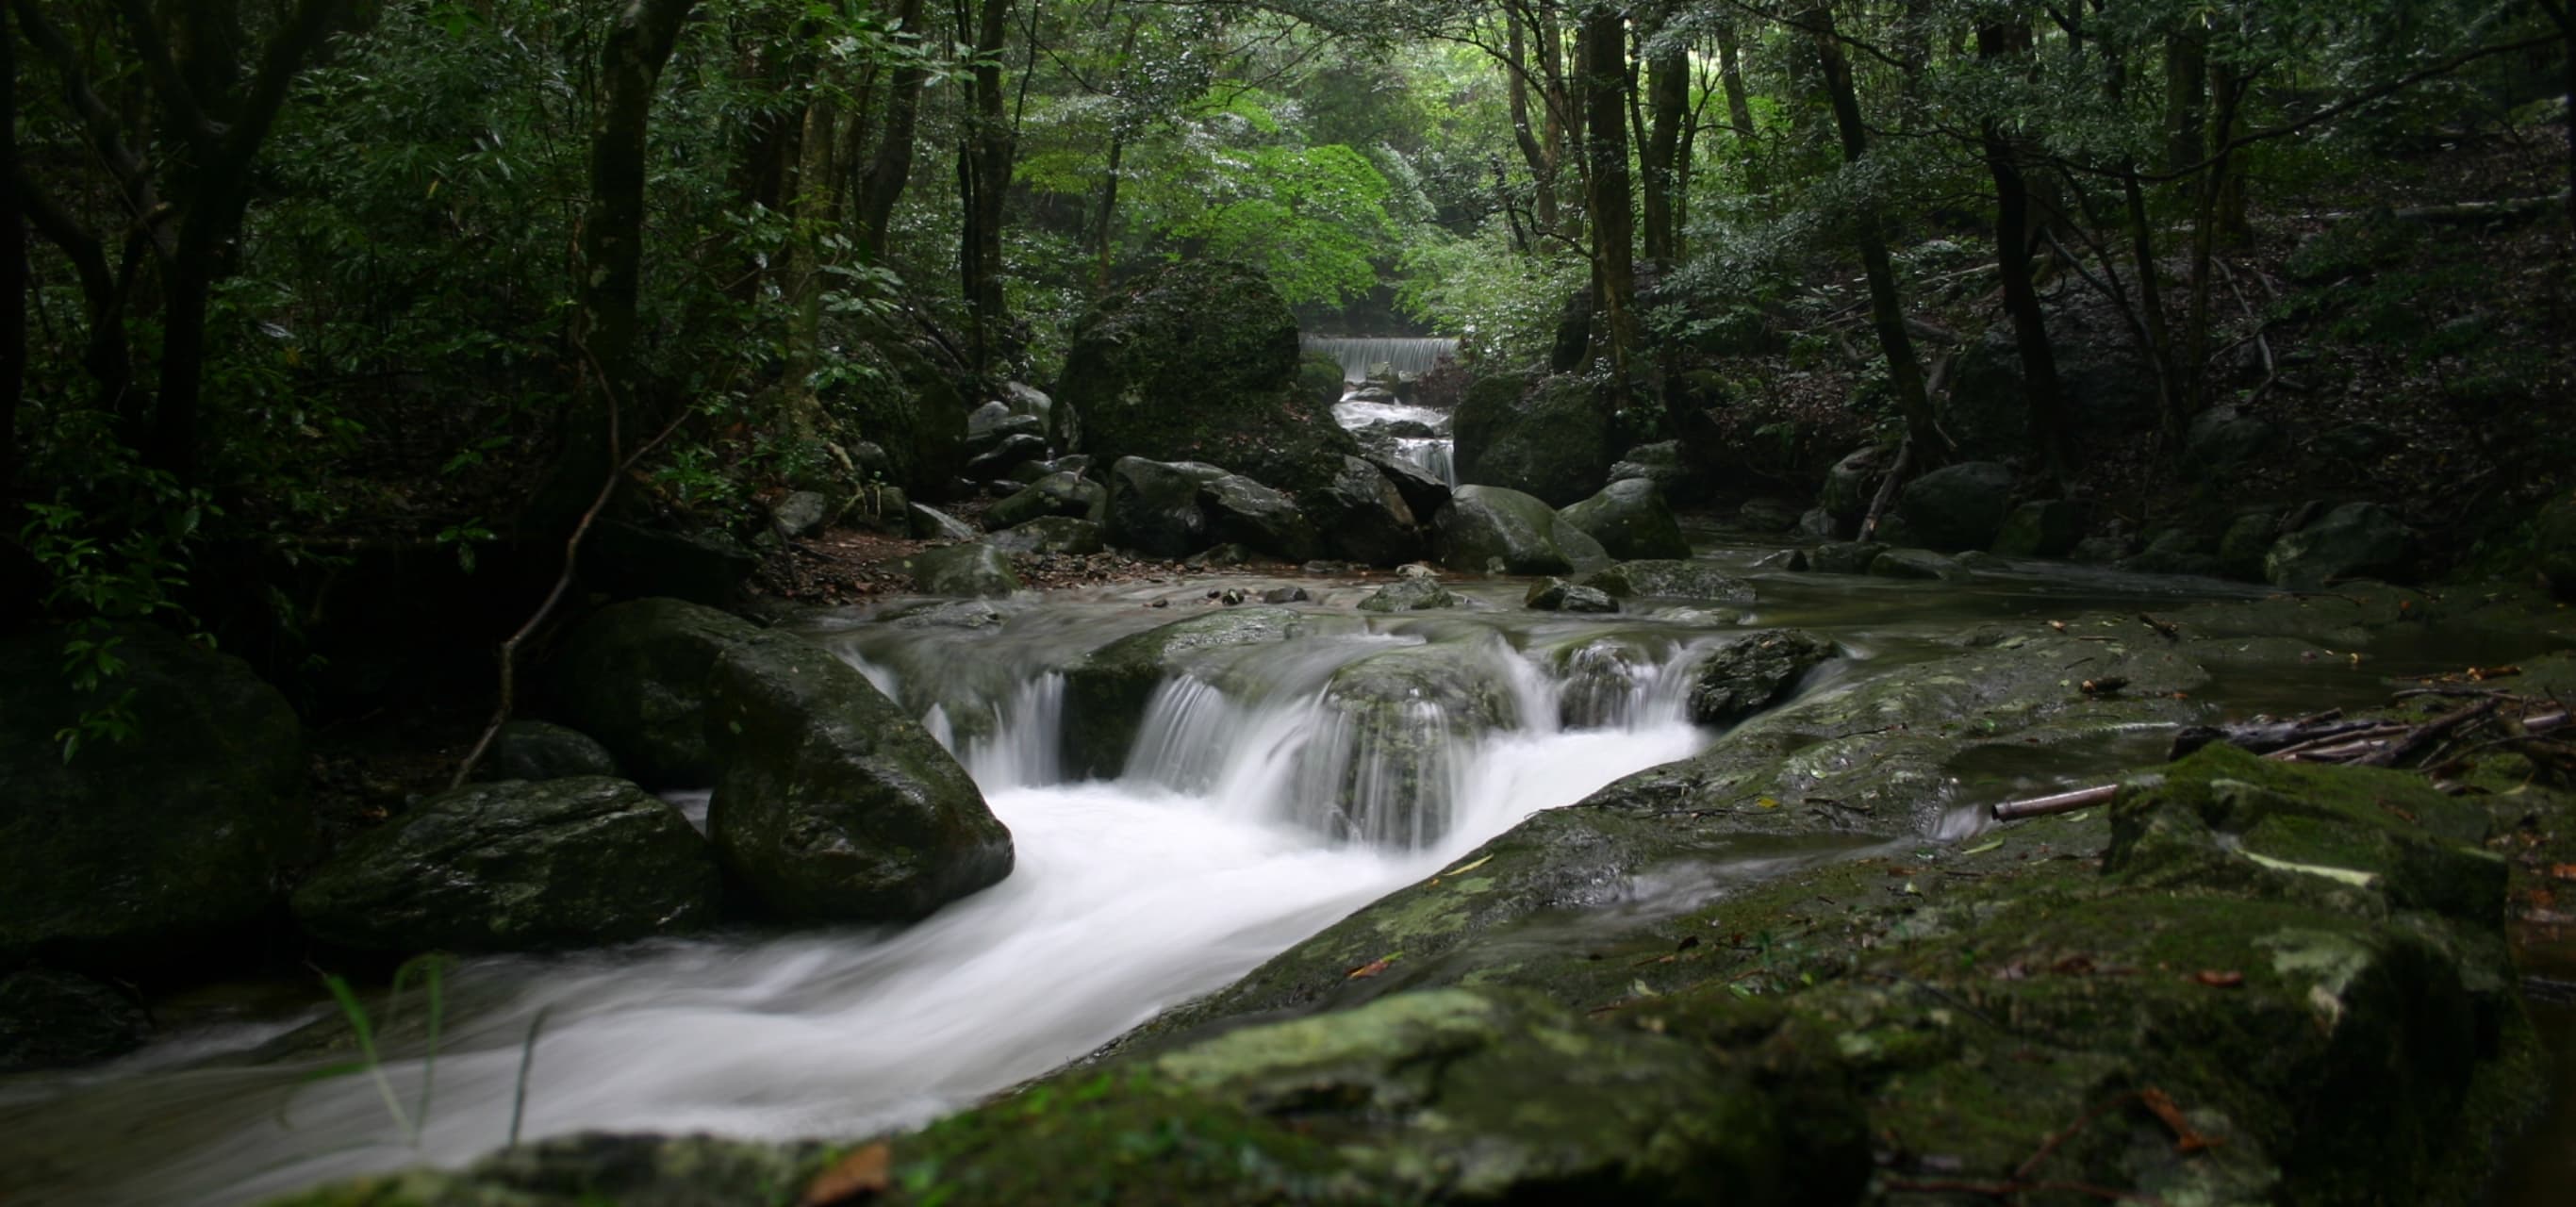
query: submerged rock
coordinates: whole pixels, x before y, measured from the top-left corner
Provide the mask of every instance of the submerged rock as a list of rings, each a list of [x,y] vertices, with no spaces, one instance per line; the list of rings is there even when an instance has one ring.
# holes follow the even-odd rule
[[[308,860],[313,837],[303,733],[287,700],[235,658],[210,652],[152,625],[114,622],[85,629],[45,629],[0,641],[0,969],[32,954],[61,966],[127,976],[166,975],[172,965],[193,965],[269,910],[288,871]],[[99,642],[123,667],[92,691],[75,688],[64,671],[67,640]],[[67,760],[59,732],[112,708],[132,731],[124,741],[92,733]]]
[[[728,871],[770,915],[814,923],[908,921],[1004,878],[1014,864],[1011,835],[989,811],[974,783],[948,752],[847,663],[804,642],[784,640],[731,646],[716,659],[707,679],[707,730],[720,741],[722,762],[708,813],[708,834]]]
[[[718,916],[719,876],[714,852],[676,808],[621,779],[586,777],[476,784],[428,798],[379,828],[357,836],[321,867],[291,898],[296,920],[313,937],[341,947],[406,955],[429,950],[514,951],[612,943],[704,927]]]
[[[1801,630],[1789,629],[1729,640],[1716,647],[1697,666],[1688,700],[1691,719],[1700,724],[1730,724],[1778,703],[1810,669],[1841,655],[1835,643]]]
[[[1612,483],[1589,498],[1559,510],[1560,517],[1597,540],[1611,556],[1624,559],[1647,558],[1689,558],[1691,551],[1659,487],[1651,480],[1634,479]]]
[[[1322,805],[1319,828],[1338,838],[1406,849],[1425,847],[1446,834],[1466,754],[1479,737],[1518,721],[1510,685],[1489,648],[1480,642],[1437,641],[1358,659],[1336,670],[1323,689],[1319,732],[1300,758],[1298,800]]]
[[[1066,671],[1066,703],[1063,754],[1069,774],[1093,778],[1114,777],[1123,769],[1139,725],[1157,687],[1170,675],[1186,670],[1204,653],[1241,646],[1278,643],[1305,631],[1301,613],[1277,607],[1242,607],[1177,621],[1109,642]]]
[[[1580,583],[1621,599],[1650,598],[1746,604],[1756,601],[1753,585],[1711,563],[1680,559],[1643,559],[1621,562],[1581,578]]]
[[[1599,542],[1567,522],[1537,497],[1496,486],[1462,486],[1435,519],[1435,546],[1443,566],[1470,573],[1559,574],[1588,571],[1610,562]]]

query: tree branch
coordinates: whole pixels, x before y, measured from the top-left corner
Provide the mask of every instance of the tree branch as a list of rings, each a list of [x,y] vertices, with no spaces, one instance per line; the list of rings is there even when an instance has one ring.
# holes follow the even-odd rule
[[[153,87],[201,159],[212,160],[224,133],[223,126],[210,120],[187,83],[175,56],[143,0],[120,0],[119,9],[128,29],[129,40],[151,78]]]

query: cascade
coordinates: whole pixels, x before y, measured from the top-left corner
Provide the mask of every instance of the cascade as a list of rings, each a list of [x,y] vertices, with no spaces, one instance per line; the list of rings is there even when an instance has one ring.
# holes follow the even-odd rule
[[[1361,337],[1301,335],[1301,346],[1305,351],[1326,353],[1342,365],[1346,382],[1360,382],[1380,372],[1421,375],[1456,357],[1459,342],[1453,338],[1427,337]]]

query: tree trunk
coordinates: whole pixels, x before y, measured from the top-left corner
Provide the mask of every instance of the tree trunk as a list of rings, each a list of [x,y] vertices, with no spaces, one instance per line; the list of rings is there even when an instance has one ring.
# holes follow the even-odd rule
[[[1113,244],[1115,212],[1120,188],[1120,177],[1125,141],[1123,137],[1113,135],[1108,154],[1099,208],[1092,235],[1092,244],[1095,260],[1093,288],[1096,293],[1105,293],[1113,266]]]
[[[885,130],[858,186],[858,225],[861,243],[871,257],[882,259],[885,240],[893,212],[906,185],[913,158],[916,129],[926,71],[917,59],[906,59],[889,74]],[[903,32],[916,35],[920,32],[923,0],[902,0],[897,13]]]
[[[1001,225],[1013,151],[1001,75],[1001,55],[1007,33],[1010,0],[984,0],[979,19],[972,11],[972,0],[957,0],[959,29],[974,28],[973,65],[967,78],[971,109],[965,118],[957,168],[963,214],[959,254],[960,280],[970,319],[970,361],[975,372],[985,372],[1010,354],[1002,279]]]
[[[2195,18],[2186,18],[2186,26],[2169,34],[2165,44],[2165,114],[2163,124],[2166,144],[2165,171],[2172,173],[2186,171],[2208,152],[2203,126],[2207,93],[2207,34]]]
[[[2162,426],[2168,449],[2179,449],[2188,420],[2188,400],[2175,379],[2171,333],[2164,300],[2161,275],[2143,188],[2134,161],[2123,164],[2123,190],[2132,255],[2135,260],[2142,318],[2147,334],[2147,351],[2156,376]]]
[[[1768,187],[1759,159],[1757,133],[1741,68],[1738,34],[1733,22],[1719,24],[1716,35],[1720,59],[1720,80],[1746,192],[1758,196],[1767,195]]]
[[[594,500],[619,458],[620,411],[638,400],[640,373],[635,361],[650,114],[661,76],[696,0],[628,0],[601,46],[600,73],[605,95],[591,137],[589,194],[581,227],[581,265],[571,341],[582,359],[581,386],[568,421],[564,446],[554,479],[532,504],[531,521],[544,530],[568,528]]]
[[[1541,233],[1555,230],[1558,217],[1555,193],[1557,166],[1552,143],[1543,143],[1532,127],[1529,111],[1529,64],[1523,24],[1516,8],[1507,8],[1507,93],[1514,140],[1532,174],[1534,185],[1532,221]],[[1555,123],[1552,118],[1546,123],[1552,140]]]
[[[2576,10],[2565,0],[2541,0],[2544,9],[2560,30],[2565,44],[2562,58],[2565,92],[2565,123],[2568,127],[2567,174],[2569,186],[2567,211],[2570,227],[2570,248],[2576,250]]]
[[[1651,119],[1645,156],[1644,237],[1647,257],[1667,266],[1678,261],[1677,219],[1682,170],[1682,130],[1687,109],[1689,82],[1688,47],[1676,39],[1653,56],[1649,64],[1648,96]]]
[[[1596,301],[1607,321],[1609,349],[1620,390],[1625,390],[1629,377],[1628,355],[1636,345],[1634,249],[1635,222],[1625,115],[1627,85],[1624,14],[1603,3],[1585,14],[1581,40],[1584,51],[1582,82],[1585,104],[1586,156]]]
[[[2033,274],[2030,250],[2034,223],[2029,191],[2017,152],[1999,117],[1989,117],[1983,123],[1981,143],[1997,199],[1995,238],[2005,308],[2013,323],[2023,379],[2031,447],[2050,478],[2062,478],[2066,463],[2059,381]],[[2031,50],[2029,27],[1986,22],[1976,32],[1980,59],[1991,61],[2027,58]]]
[[[2196,416],[2210,405],[2208,361],[2212,331],[2213,265],[2216,245],[2220,242],[2223,223],[2221,209],[2233,156],[2231,145],[2242,84],[2230,77],[2235,86],[2216,90],[2217,109],[2210,144],[2216,148],[2200,178],[2196,198],[2190,277],[2190,296],[2182,370],[2185,376],[2185,420]]]
[[[1921,366],[1912,345],[1889,253],[1873,206],[1857,218],[1855,233],[1869,286],[1875,332],[1888,363],[1891,382],[1917,458],[1929,469],[1946,459],[1949,442],[1940,434],[1929,400]],[[1806,12],[1847,164],[1858,164],[1867,153],[1867,129],[1860,111],[1850,66],[1840,44],[1829,6],[1817,3]]]

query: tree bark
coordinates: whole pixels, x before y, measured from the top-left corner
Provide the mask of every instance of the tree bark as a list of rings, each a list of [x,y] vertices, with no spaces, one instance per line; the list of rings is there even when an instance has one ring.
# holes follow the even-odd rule
[[[1688,98],[1689,68],[1687,46],[1675,38],[1668,45],[1654,53],[1648,64],[1648,108],[1651,118],[1645,151],[1644,238],[1647,257],[1657,263],[1669,265],[1677,261],[1677,197],[1682,176],[1681,145]]]
[[[2540,0],[2544,10],[2561,32],[2564,44],[2562,67],[2564,75],[2566,124],[2568,128],[2566,166],[2569,188],[2566,210],[2570,228],[2570,249],[2576,251],[2576,6],[2571,6],[2567,0]]]
[[[574,523],[601,488],[617,462],[618,409],[639,398],[640,369],[635,362],[650,115],[661,76],[696,0],[628,0],[601,46],[600,71],[605,93],[591,137],[589,191],[580,236],[581,272],[571,339],[582,361],[581,386],[574,402],[556,475],[532,506],[531,521],[542,530],[561,530]]]
[[[2031,243],[2034,221],[2029,190],[2015,147],[1999,116],[1990,116],[1982,122],[1981,147],[1996,193],[1995,239],[2005,308],[2013,323],[2018,356],[2023,370],[2028,433],[2034,453],[2050,478],[2063,478],[2066,460],[2058,374],[2033,276]],[[1979,57],[1990,62],[2027,58],[2032,48],[2029,27],[1985,22],[1976,31]]]
[[[1609,351],[1622,392],[1628,383],[1630,351],[1636,346],[1634,249],[1635,223],[1626,117],[1627,85],[1624,13],[1604,2],[1584,13],[1581,41],[1584,51],[1581,83],[1585,102],[1585,145],[1596,301],[1607,321]]]
[[[2215,123],[2211,133],[2215,150],[2198,180],[2189,282],[2190,294],[2181,367],[2185,377],[2185,422],[2210,406],[2208,360],[2212,321],[2213,263],[2224,220],[2221,211],[2233,158],[2234,128],[2243,81],[2230,75],[2231,87],[2217,89]]]
[[[2204,120],[2207,91],[2207,34],[2194,18],[2186,18],[2186,26],[2167,35],[2165,46],[2165,113],[2163,123],[2166,146],[2164,170],[2170,174],[2186,171],[2207,153]]]
[[[971,110],[965,117],[957,167],[963,221],[960,235],[959,264],[962,293],[968,305],[971,367],[980,374],[1009,355],[1001,253],[1002,216],[1013,152],[1011,130],[1006,116],[1001,61],[1007,31],[1010,0],[984,0],[979,15],[973,9],[973,0],[957,0],[956,11],[960,32],[973,29],[973,62],[967,78]]]
[[[861,243],[870,256],[882,259],[887,231],[911,170],[921,95],[926,78],[926,68],[917,58],[906,58],[889,75],[885,128],[858,186],[858,224]],[[902,0],[896,15],[903,32],[917,35],[921,26],[923,0]]]
[[[1529,112],[1529,62],[1523,22],[1517,8],[1507,6],[1507,95],[1514,140],[1532,174],[1534,184],[1532,222],[1541,233],[1555,230],[1558,219],[1555,191],[1557,186],[1557,164],[1553,149],[1554,120],[1547,123],[1551,141],[1544,143],[1533,129]]]
[[[19,456],[16,424],[24,392],[29,271],[26,242],[26,224],[19,192],[13,183],[18,173],[15,31],[6,10],[0,8],[0,517],[13,518],[12,499]],[[14,523],[0,520],[0,538],[15,527]]]
[[[1739,37],[1735,25],[1730,21],[1719,24],[1716,36],[1720,57],[1720,79],[1747,192],[1758,196],[1767,194],[1768,190],[1758,155],[1757,135],[1740,64]]]
[[[1889,255],[1874,206],[1868,206],[1855,222],[1855,232],[1870,290],[1874,329],[1888,364],[1891,383],[1919,463],[1926,469],[1939,466],[1951,445],[1941,434],[1931,407],[1922,369],[1912,344]],[[1857,164],[1868,154],[1867,129],[1859,108],[1851,68],[1839,42],[1830,7],[1819,3],[1807,9],[1807,18],[1847,164]]]

